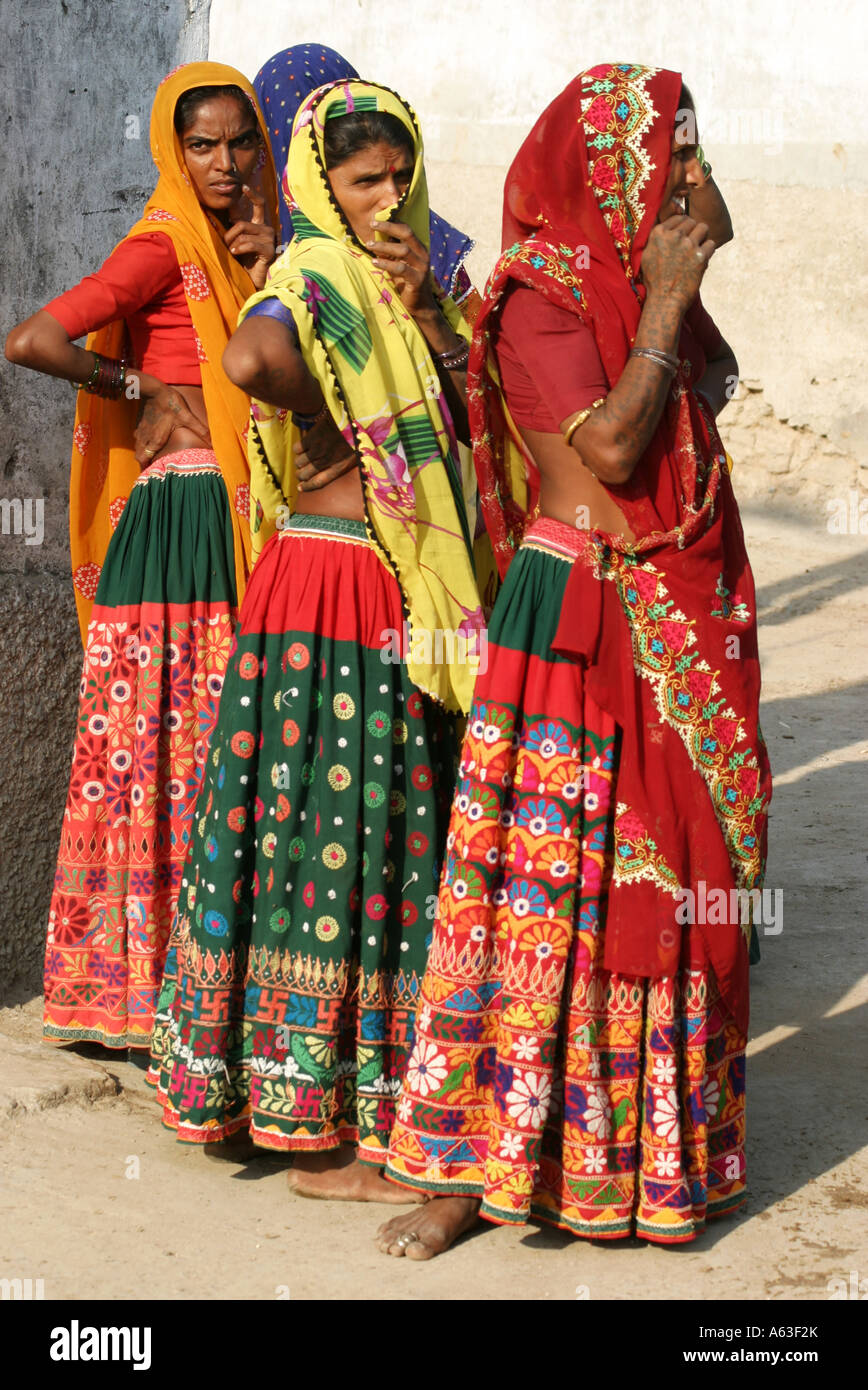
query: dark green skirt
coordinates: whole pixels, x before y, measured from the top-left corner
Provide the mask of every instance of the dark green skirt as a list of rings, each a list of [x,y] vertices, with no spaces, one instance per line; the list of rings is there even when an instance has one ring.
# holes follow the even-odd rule
[[[401,663],[390,661],[390,631],[401,632],[403,617],[397,583],[375,554],[359,523],[295,516],[289,530],[274,537],[255,566],[239,620],[236,651],[230,661],[184,879],[154,1036],[150,1077],[163,1104],[164,1120],[184,1140],[204,1143],[248,1128],[255,1142],[276,1150],[317,1150],[357,1141],[362,1160],[382,1163],[413,1038],[413,1019],[431,933],[457,752],[456,720],[418,692]]]

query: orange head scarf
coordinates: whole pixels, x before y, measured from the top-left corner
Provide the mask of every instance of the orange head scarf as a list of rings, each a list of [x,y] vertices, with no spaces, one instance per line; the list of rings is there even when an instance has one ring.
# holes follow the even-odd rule
[[[124,239],[158,230],[170,237],[176,251],[196,338],[207,417],[214,451],[226,485],[233,527],[237,597],[240,604],[250,567],[249,482],[246,448],[249,398],[229,381],[221,367],[222,355],[244,303],[255,288],[247,272],[226,249],[219,228],[199,203],[189,178],[174,123],[175,106],[183,93],[197,87],[235,85],[247,95],[256,114],[263,141],[264,164],[259,175],[270,225],[278,227],[276,177],[265,125],[251,84],[233,67],[199,61],[175,69],[159,86],[152,109],[150,135],[152,156],[161,177],[141,217]],[[83,641],[109,539],[140,470],[133,451],[133,436],[139,403],[133,400],[111,401],[82,392],[78,394],[70,482],[70,526],[73,579]],[[121,357],[126,329],[122,319],[88,336],[87,347],[109,357]]]

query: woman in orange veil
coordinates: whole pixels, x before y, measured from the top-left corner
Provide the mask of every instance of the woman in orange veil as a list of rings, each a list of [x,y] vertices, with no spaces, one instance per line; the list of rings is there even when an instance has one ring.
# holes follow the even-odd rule
[[[250,559],[249,494],[246,455],[247,397],[226,378],[220,361],[244,301],[262,285],[275,248],[276,180],[266,134],[253,89],[235,68],[195,62],[175,70],[158,88],[151,115],[151,149],[160,179],[140,218],[99,271],[12,330],[5,346],[9,360],[78,384],[71,473],[70,520],[73,577],[85,652],[77,733],[49,925],[45,975],[45,1037],[57,1041],[92,1040],[110,1047],[147,1047],[193,810]],[[137,460],[134,437],[138,415],[143,421]],[[87,332],[87,348],[74,345]]]

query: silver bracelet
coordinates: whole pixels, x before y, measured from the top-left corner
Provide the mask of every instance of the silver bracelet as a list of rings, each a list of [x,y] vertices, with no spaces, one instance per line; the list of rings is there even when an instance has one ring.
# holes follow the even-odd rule
[[[678,370],[680,364],[678,358],[673,355],[657,349],[652,348],[634,347],[629,354],[633,357],[644,357],[662,366],[674,377]]]
[[[435,354],[435,360],[447,370],[456,370],[464,367],[469,360],[470,345],[464,342],[461,347]]]

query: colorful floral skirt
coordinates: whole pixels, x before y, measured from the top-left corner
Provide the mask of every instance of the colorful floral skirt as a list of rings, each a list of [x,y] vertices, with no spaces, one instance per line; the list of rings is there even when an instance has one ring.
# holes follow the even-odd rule
[[[73,763],[50,913],[45,970],[44,1036],[49,1040],[98,1042],[110,1047],[148,1047],[192,819],[231,644],[236,601],[232,533],[225,487],[214,453],[198,449],[161,457],[140,475],[123,510],[106,553],[87,635]]]
[[[461,757],[432,946],[423,984],[415,1040],[392,1137],[387,1173],[400,1183],[441,1195],[470,1194],[482,1199],[481,1215],[496,1223],[523,1223],[531,1214],[583,1237],[613,1238],[636,1234],[661,1243],[690,1240],[708,1217],[734,1209],[744,1199],[744,1039],[727,1012],[710,969],[684,967],[676,977],[650,980],[616,975],[603,967],[607,894],[611,870],[619,743],[617,727],[583,692],[582,668],[551,653],[577,534],[568,526],[540,518],[511,566],[491,621],[488,670],[479,676]],[[685,942],[684,960],[703,960],[695,941]]]
[[[247,1129],[256,1143],[275,1150],[321,1150],[357,1141],[362,1160],[382,1164],[412,1041],[412,1025],[430,937],[457,756],[456,720],[416,691],[402,663],[389,661],[390,633],[403,630],[399,587],[370,544],[360,522],[296,515],[257,560],[242,610],[196,822],[155,1030],[149,1079],[157,1086],[165,1123],[187,1141],[204,1143]]]

